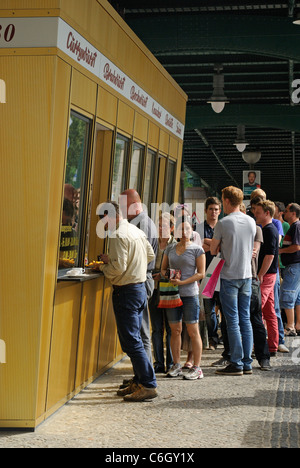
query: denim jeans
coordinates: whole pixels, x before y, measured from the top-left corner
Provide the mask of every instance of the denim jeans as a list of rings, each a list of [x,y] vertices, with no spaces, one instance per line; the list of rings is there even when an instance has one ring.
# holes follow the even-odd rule
[[[296,264],[292,264],[286,267],[285,270],[280,292],[280,303],[282,308],[287,309],[293,309],[295,306],[300,305],[300,263]]]
[[[252,278],[240,280],[227,280],[221,279],[221,286],[220,297],[222,305],[222,309],[226,319],[228,336],[231,355],[231,362],[238,370],[251,370],[253,361],[251,357],[253,345],[253,332],[250,319],[250,307],[252,288]]]
[[[127,354],[131,360],[136,380],[147,388],[157,388],[156,379],[153,368],[146,353],[141,336],[141,329],[143,316],[143,312],[147,303],[147,295],[144,283],[114,288],[113,296],[113,304],[114,310],[120,342],[123,352]]]
[[[214,297],[210,299],[208,299],[204,298],[203,300],[205,313],[205,317],[207,326],[209,340],[209,344],[218,345],[218,325],[216,313],[215,309],[216,303],[216,295],[220,293],[215,292]]]
[[[149,306],[151,322],[152,326],[152,338],[153,350],[155,361],[154,366],[161,369],[165,368],[164,349],[164,335],[166,338],[166,366],[168,370],[173,364],[173,359],[170,344],[171,334],[171,330],[168,322],[166,309],[161,309],[157,307],[158,303],[159,295],[159,291],[155,288],[153,296],[149,302]]]

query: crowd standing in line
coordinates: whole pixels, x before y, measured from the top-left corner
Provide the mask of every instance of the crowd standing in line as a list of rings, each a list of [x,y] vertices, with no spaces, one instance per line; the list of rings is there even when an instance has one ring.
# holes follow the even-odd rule
[[[133,378],[123,382],[117,394],[127,401],[142,401],[154,398],[158,395],[156,373],[166,373],[169,378],[183,377],[188,380],[198,380],[204,377],[201,367],[202,342],[199,330],[199,283],[205,276],[205,272],[215,256],[220,254],[224,264],[221,274],[221,289],[212,298],[203,300],[209,340],[209,349],[215,350],[219,343],[223,343],[224,349],[221,359],[211,365],[217,368],[216,374],[237,376],[252,375],[253,351],[262,371],[271,371],[271,359],[278,352],[288,352],[284,337],[300,335],[300,207],[297,203],[290,203],[286,208],[282,202],[271,202],[260,188],[252,192],[250,204],[251,210],[247,212],[243,202],[243,192],[235,187],[228,187],[222,190],[222,201],[225,217],[220,220],[221,203],[216,197],[209,197],[205,204],[206,220],[196,227],[196,233],[192,228],[191,218],[186,205],[178,205],[174,214],[164,213],[160,214],[158,233],[152,220],[143,210],[139,194],[134,190],[127,190],[120,195],[119,204],[109,201],[101,205],[101,221],[109,233],[108,254],[100,255],[104,265],[97,266],[113,284],[113,303],[119,337],[123,351],[131,358],[134,374]],[[169,308],[160,308],[160,281],[166,278],[179,294],[182,305]],[[187,365],[181,366],[181,349],[183,321],[190,341]],[[149,312],[151,318],[154,365],[152,359]],[[217,308],[221,314],[221,325],[216,313]],[[189,372],[182,373],[185,366]]]

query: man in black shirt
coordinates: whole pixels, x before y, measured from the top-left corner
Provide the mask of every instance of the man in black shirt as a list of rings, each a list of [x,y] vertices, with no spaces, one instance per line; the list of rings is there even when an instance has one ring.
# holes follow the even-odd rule
[[[262,226],[264,242],[261,248],[258,261],[258,278],[261,284],[262,308],[263,317],[267,324],[269,349],[271,356],[276,355],[279,343],[279,337],[278,322],[275,310],[274,295],[274,289],[276,278],[278,265],[279,243],[279,236],[278,231],[272,222],[275,211],[275,204],[268,200],[264,201],[260,201],[256,206],[255,212],[256,222]]]
[[[286,326],[286,335],[291,336],[300,335],[300,220],[300,206],[295,203],[289,204],[284,213],[284,218],[290,225],[290,229],[286,234],[283,241],[283,245],[280,251],[282,263],[285,266],[283,282],[281,287],[280,298],[281,305],[285,310],[288,322]],[[295,312],[297,321],[295,326]]]

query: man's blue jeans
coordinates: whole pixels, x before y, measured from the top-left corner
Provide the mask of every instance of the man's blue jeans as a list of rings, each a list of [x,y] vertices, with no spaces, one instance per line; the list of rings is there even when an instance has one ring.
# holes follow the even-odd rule
[[[147,303],[147,296],[145,283],[137,284],[114,288],[113,297],[112,296],[114,310],[120,342],[123,352],[127,354],[131,360],[135,376],[138,382],[148,388],[156,388],[157,386],[155,374],[146,352],[144,346],[141,336],[141,329],[143,316],[143,312]]]
[[[253,346],[253,331],[250,319],[250,309],[252,286],[252,278],[241,280],[227,280],[221,279],[220,299],[222,304],[222,309],[226,319],[231,356],[231,362],[238,370],[251,370],[253,361],[251,357]]]

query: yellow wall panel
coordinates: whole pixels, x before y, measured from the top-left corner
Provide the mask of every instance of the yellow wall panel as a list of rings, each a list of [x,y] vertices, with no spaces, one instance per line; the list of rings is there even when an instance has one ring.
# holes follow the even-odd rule
[[[41,2],[41,0],[0,0],[0,9],[10,9],[8,10],[16,9],[20,10],[21,9],[41,9],[43,8],[48,11],[50,9],[55,8],[59,8],[60,6],[60,0],[49,0]]]
[[[1,256],[0,269],[0,338],[6,342],[7,354],[7,364],[0,366],[0,419],[33,419],[35,414],[35,404],[37,388],[37,376],[39,357],[41,313],[47,225],[47,220],[45,215],[48,211],[51,133],[50,115],[53,90],[53,69],[55,58],[37,57],[7,57],[0,57],[1,78],[5,80],[7,85],[7,104],[0,106],[0,186],[1,208],[0,243],[3,247]]]
[[[78,345],[77,363],[75,388],[79,387],[83,383],[96,374],[97,369],[99,346],[101,319],[104,279],[103,276],[101,278],[83,283],[82,305],[81,310],[80,325]]]
[[[166,154],[170,153],[169,152],[169,147],[170,137],[168,133],[162,130],[160,130],[159,149],[161,151]]]
[[[97,116],[103,120],[115,126],[117,121],[117,117],[118,99],[113,95],[107,91],[103,88],[99,86],[98,89],[98,97],[97,112]]]
[[[159,145],[159,127],[150,121],[149,124],[149,129],[148,144],[153,147],[158,149]]]
[[[95,82],[86,77],[81,73],[74,69],[73,68],[72,77],[72,88],[71,103],[89,113],[95,114],[96,102],[97,90],[97,86]]]
[[[172,137],[170,137],[170,142],[169,151],[169,155],[177,160],[178,156],[178,140]]]
[[[69,284],[59,283],[56,291],[53,323],[49,377],[47,406],[47,410],[49,410],[68,395],[74,391],[75,387],[75,373],[79,323],[82,283],[73,283]]]
[[[99,354],[98,367],[98,372],[105,367],[115,359],[116,355],[116,347],[117,329],[114,314],[112,303],[112,289],[109,282],[106,279],[104,288],[103,305],[101,325],[101,333]]]
[[[123,102],[119,100],[118,111],[118,116],[117,125],[118,129],[120,129],[130,134],[133,134],[134,116],[134,112],[133,108],[127,105]]]
[[[134,133],[134,137],[145,142],[147,142],[148,138],[148,131],[149,123],[148,119],[147,119],[137,112],[135,112]]]

